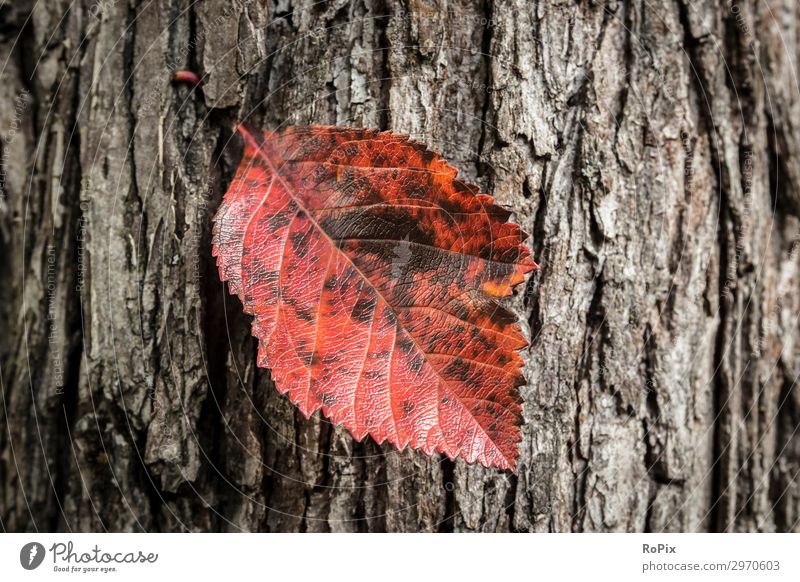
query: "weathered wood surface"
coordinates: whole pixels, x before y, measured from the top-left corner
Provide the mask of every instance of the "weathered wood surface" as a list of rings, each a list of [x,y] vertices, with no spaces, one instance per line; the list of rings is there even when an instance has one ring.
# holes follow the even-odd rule
[[[800,20],[794,0],[707,2],[352,1],[19,0],[0,3],[0,132],[3,142],[0,247],[5,284],[1,287],[0,524],[4,530],[293,531],[800,531],[799,252],[800,248],[800,100],[797,71]],[[266,127],[308,122],[390,128],[428,143],[515,212],[542,267],[511,302],[533,337],[526,356],[525,419],[519,476],[358,442],[318,417],[306,422],[254,364],[255,345],[238,302],[227,296],[210,257],[210,221],[238,159],[232,125],[241,117]],[[206,76],[201,91],[169,83],[177,68],[190,68]]]

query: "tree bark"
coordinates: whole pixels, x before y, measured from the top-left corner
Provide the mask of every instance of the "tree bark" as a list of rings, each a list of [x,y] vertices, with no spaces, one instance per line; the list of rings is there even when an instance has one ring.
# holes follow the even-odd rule
[[[0,3],[0,130],[3,138],[0,245],[5,283],[0,289],[0,381],[0,525],[15,531],[800,531],[800,332],[800,102],[796,67],[800,48],[800,15],[793,0],[706,2],[467,0],[230,0],[19,0]],[[306,421],[273,387],[268,370],[257,368],[248,319],[220,281],[210,253],[210,223],[241,153],[232,129],[239,118],[269,129],[302,122],[389,128],[425,142],[515,213],[542,268],[509,301],[533,340],[526,352],[523,437],[518,476],[356,440],[317,415]],[[186,68],[205,76],[202,88],[171,82],[173,71]]]

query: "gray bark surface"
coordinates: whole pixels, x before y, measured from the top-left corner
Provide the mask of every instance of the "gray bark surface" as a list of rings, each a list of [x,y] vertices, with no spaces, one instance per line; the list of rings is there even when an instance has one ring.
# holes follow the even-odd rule
[[[796,65],[800,54],[800,15],[794,0],[718,2],[394,0],[231,0],[18,0],[0,3],[0,134],[3,138],[0,244],[4,283],[0,289],[0,419],[0,527],[14,531],[800,531],[800,332],[800,98]],[[239,159],[233,125],[242,118],[268,129],[301,122],[388,128],[423,140],[516,214],[542,267],[509,301],[533,339],[525,357],[524,417],[518,476],[355,440],[317,415],[306,421],[274,388],[267,370],[256,368],[248,320],[220,282],[210,251],[210,221]],[[174,70],[187,68],[205,76],[202,89],[171,83]]]

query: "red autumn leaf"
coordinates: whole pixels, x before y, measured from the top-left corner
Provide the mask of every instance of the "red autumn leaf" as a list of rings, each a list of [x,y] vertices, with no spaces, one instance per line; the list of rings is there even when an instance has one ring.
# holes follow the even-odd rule
[[[378,443],[386,440],[402,450],[407,444],[430,455],[435,451],[488,466],[514,469],[520,440],[521,408],[519,388],[524,382],[518,350],[527,345],[513,314],[496,303],[537,266],[522,242],[527,236],[491,198],[456,178],[457,171],[423,146],[395,133],[323,126],[289,128],[281,132],[250,132],[239,126],[245,145],[243,159],[214,219],[213,248],[222,277],[253,317],[253,333],[259,340],[258,365],[270,368],[276,385],[307,417],[319,409],[335,424],[342,424],[359,440],[369,433]]]

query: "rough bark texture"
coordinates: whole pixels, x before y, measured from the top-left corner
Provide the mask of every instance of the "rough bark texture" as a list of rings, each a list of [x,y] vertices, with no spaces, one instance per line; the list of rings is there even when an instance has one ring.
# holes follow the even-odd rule
[[[318,3],[309,0],[18,0],[0,3],[0,131],[3,137],[0,246],[4,283],[1,288],[0,524],[4,530],[272,531],[800,531],[800,391],[796,383],[800,368],[800,98],[797,73],[800,15],[795,0],[562,2],[518,0],[346,0]],[[255,345],[239,303],[227,295],[210,256],[210,221],[238,159],[232,126],[241,117],[267,128],[307,122],[389,128],[423,140],[509,207],[532,237],[533,256],[543,266],[511,302],[533,337],[526,354],[525,418],[519,476],[358,442],[318,417],[305,421],[254,364]],[[201,90],[169,82],[179,67],[206,75]]]

